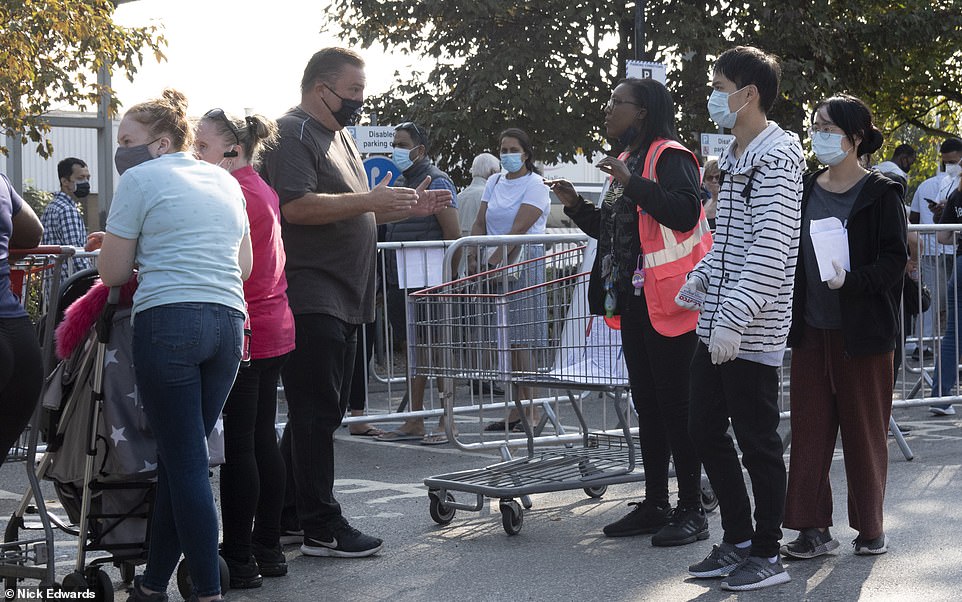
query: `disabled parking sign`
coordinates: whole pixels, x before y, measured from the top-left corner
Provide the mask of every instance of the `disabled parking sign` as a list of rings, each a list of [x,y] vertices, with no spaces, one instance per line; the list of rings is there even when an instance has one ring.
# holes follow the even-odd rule
[[[389,171],[392,175],[387,184],[392,185],[396,182],[402,171],[392,160],[385,157],[377,156],[366,159],[363,163],[366,173],[369,185],[373,189],[386,175]]]

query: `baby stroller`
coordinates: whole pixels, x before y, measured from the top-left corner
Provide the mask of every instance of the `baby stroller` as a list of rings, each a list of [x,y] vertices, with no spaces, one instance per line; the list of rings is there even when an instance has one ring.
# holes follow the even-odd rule
[[[101,283],[93,286],[97,276],[95,270],[73,277],[61,290],[60,299],[78,298],[71,285],[91,290],[66,312],[65,321],[58,329],[58,353],[65,358],[47,379],[41,401],[40,429],[48,446],[37,464],[36,475],[52,482],[67,515],[66,521],[46,512],[39,502],[35,510],[43,520],[78,539],[75,569],[63,578],[62,589],[74,592],[93,592],[95,600],[110,602],[114,599],[113,583],[102,567],[110,563],[119,568],[124,583],[131,584],[137,564],[145,563],[156,478],[156,445],[137,397],[132,362],[132,331],[130,303],[134,286],[130,285],[108,291]],[[5,541],[16,541],[21,531],[34,527],[23,519],[31,511],[30,500],[39,498],[29,490],[6,528]],[[47,553],[45,558],[32,558],[35,563],[47,562],[46,583],[53,581],[53,554]],[[185,568],[178,572],[178,584],[189,593],[190,587]],[[223,439],[211,443],[212,451],[223,450]],[[75,346],[68,354],[64,340],[74,338]],[[89,552],[106,552],[88,561]],[[8,577],[6,589],[10,589],[12,579]]]

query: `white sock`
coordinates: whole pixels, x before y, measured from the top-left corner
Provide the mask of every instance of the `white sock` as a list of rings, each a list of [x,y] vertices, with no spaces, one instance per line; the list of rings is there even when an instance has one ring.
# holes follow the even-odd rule
[[[775,563],[778,559],[778,555],[771,557],[768,559],[770,563]]]
[[[750,547],[752,542],[751,540],[748,540],[743,542],[734,544],[736,548],[740,549],[744,549]]]

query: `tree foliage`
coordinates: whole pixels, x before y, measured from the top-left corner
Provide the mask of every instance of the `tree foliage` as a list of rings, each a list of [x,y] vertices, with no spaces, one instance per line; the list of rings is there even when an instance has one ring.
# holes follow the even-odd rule
[[[436,62],[423,72],[399,73],[391,91],[371,100],[381,122],[417,121],[431,127],[438,164],[459,175],[477,152],[495,149],[497,134],[507,126],[519,126],[530,132],[543,160],[569,159],[579,149],[589,152],[602,148],[602,108],[614,84],[624,75],[624,62],[633,55],[634,5],[591,0],[543,0],[539,2],[411,0],[333,0],[333,11],[342,40],[353,46],[381,45],[386,50],[430,57]],[[789,129],[802,132],[807,126],[813,102],[840,91],[863,97],[874,109],[887,134],[906,126],[936,135],[955,129],[962,100],[962,63],[958,42],[962,37],[962,12],[959,0],[802,0],[795,2],[768,0],[739,0],[723,3],[695,0],[652,0],[645,2],[646,42],[642,57],[668,64],[668,85],[677,103],[679,135],[695,149],[699,132],[716,131],[706,112],[711,67],[718,54],[737,44],[754,45],[781,56],[783,68],[782,94],[770,117]],[[935,126],[935,113],[941,112],[941,128]]]
[[[97,83],[97,71],[106,66],[110,72],[122,70],[130,80],[143,62],[145,50],[151,52],[158,61],[165,59],[161,48],[167,43],[154,27],[130,28],[118,26],[111,21],[115,5],[111,0],[7,0],[0,3],[0,124],[7,135],[19,136],[24,144],[31,140],[38,143],[37,152],[46,158],[54,151],[45,136],[49,128],[42,115],[59,104],[89,108],[105,93],[110,94],[109,115],[116,113],[117,103],[110,89],[104,90]],[[7,149],[0,145],[0,150],[6,155]]]

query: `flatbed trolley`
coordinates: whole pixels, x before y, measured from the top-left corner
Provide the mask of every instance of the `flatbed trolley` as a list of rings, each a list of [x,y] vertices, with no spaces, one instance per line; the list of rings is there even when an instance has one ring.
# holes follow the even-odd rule
[[[408,296],[409,360],[418,374],[437,378],[495,380],[508,384],[566,391],[582,433],[544,437],[538,434],[545,418],[536,426],[529,423],[521,401],[505,386],[506,396],[521,413],[527,455],[482,468],[434,476],[423,480],[429,491],[431,518],[440,525],[450,524],[457,510],[481,511],[485,497],[498,499],[504,529],[510,536],[519,533],[523,524],[523,509],[531,506],[527,495],[581,489],[590,497],[601,498],[608,485],[644,481],[644,471],[637,468],[638,440],[630,426],[627,400],[628,382],[621,358],[620,337],[599,317],[588,313],[586,294],[589,273],[584,271],[586,244],[571,245],[545,254],[543,245],[527,244],[517,262],[419,291]],[[600,432],[590,432],[575,391],[601,391],[613,399],[619,428]],[[481,444],[465,443],[450,431],[452,400],[447,396],[445,404],[450,439],[461,449],[478,449]],[[703,505],[711,511],[718,503],[705,479],[702,486]],[[476,496],[474,504],[456,500],[455,492]]]

